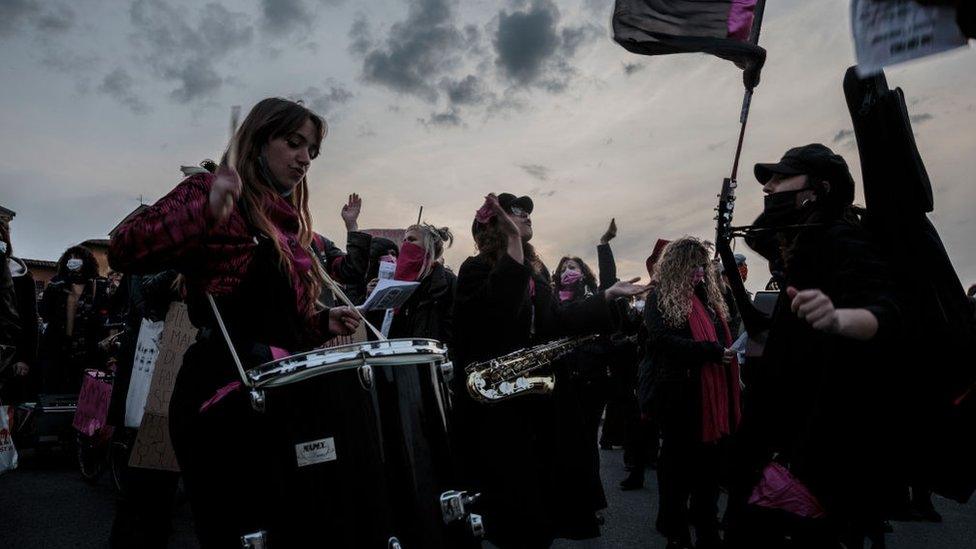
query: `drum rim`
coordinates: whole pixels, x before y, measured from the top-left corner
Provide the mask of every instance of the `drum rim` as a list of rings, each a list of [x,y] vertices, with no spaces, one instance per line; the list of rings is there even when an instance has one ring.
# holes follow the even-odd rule
[[[423,338],[397,338],[392,339],[352,343],[334,347],[322,348],[287,356],[258,365],[248,370],[247,374],[251,387],[258,388],[286,385],[321,375],[360,367],[366,365],[401,365],[432,364],[447,361],[448,346],[437,339]],[[322,364],[311,367],[297,368],[288,372],[275,372],[284,362],[316,354],[341,352],[354,353],[356,355],[332,364]],[[389,349],[396,343],[407,343],[411,345],[412,352],[403,352],[392,354],[369,355],[363,352]],[[407,356],[418,357],[413,360],[403,360]]]

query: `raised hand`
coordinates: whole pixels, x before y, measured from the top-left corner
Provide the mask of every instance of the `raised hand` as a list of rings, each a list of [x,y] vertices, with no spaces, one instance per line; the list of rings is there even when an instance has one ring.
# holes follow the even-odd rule
[[[362,200],[358,194],[354,193],[349,195],[347,203],[342,207],[341,216],[348,231],[353,231],[358,230],[358,219],[361,212]]]
[[[652,288],[648,285],[643,285],[635,284],[640,280],[640,276],[626,281],[622,280],[617,282],[605,291],[605,299],[610,300],[622,297],[629,297],[641,294],[650,290]]]
[[[233,167],[222,165],[218,169],[209,194],[209,205],[211,213],[217,222],[225,221],[234,208],[236,202],[240,197],[242,190],[241,180],[237,172]]]
[[[605,245],[609,243],[609,241],[616,237],[617,233],[617,227],[615,222],[615,218],[612,218],[608,228],[600,240],[600,243]]]
[[[516,238],[521,239],[521,234],[519,228],[511,217],[501,206],[496,195],[492,193],[486,196],[486,202],[491,208],[498,220],[498,227],[504,234],[510,238]]]

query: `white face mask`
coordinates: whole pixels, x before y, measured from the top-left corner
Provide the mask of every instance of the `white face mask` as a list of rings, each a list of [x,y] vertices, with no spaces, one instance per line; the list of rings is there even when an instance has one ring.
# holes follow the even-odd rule
[[[66,261],[66,267],[71,271],[78,271],[82,267],[83,263],[82,259],[73,258]]]
[[[5,254],[6,254],[8,247],[7,243],[2,241],[0,241],[0,255]]]

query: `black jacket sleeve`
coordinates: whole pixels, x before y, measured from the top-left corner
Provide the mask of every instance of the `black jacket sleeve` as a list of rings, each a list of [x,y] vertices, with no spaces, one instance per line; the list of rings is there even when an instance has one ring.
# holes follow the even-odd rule
[[[597,248],[598,256],[599,278],[599,290],[605,290],[618,281],[614,256],[609,244],[600,244]]]
[[[38,328],[37,304],[34,279],[30,272],[15,278],[14,285],[17,302],[17,307],[21,331],[17,346],[16,360],[32,365],[36,362],[37,357],[39,333]]]
[[[721,361],[724,349],[719,343],[710,341],[695,341],[689,336],[685,327],[672,327],[667,324],[658,306],[658,299],[656,293],[652,293],[648,300],[645,310],[645,321],[647,326],[649,337],[648,345],[658,353],[669,356],[675,360],[685,362],[694,363],[717,362]]]
[[[329,239],[319,236],[319,244],[325,257],[329,274],[340,283],[347,284],[358,284],[363,283],[368,265],[371,236],[366,233],[351,230],[347,235],[346,253],[344,252]]]
[[[869,310],[878,320],[878,331],[875,339],[892,337],[901,332],[901,316],[897,301],[897,292],[895,283],[889,274],[889,267],[879,251],[861,228],[844,225],[840,225],[831,229],[829,236],[829,254],[835,262],[830,285],[838,290],[834,295],[829,295],[836,308],[863,308]]]
[[[17,304],[13,282],[11,276],[8,262],[5,257],[0,256],[0,292],[0,345],[15,346],[20,338],[20,327],[18,315]]]

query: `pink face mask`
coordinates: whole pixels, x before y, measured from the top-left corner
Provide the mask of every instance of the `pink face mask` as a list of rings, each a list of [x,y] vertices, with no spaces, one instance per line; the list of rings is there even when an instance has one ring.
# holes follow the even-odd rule
[[[426,258],[426,253],[424,248],[410,242],[402,242],[396,264],[396,270],[394,276],[394,280],[413,282],[418,279],[423,269]]]
[[[698,267],[692,272],[691,279],[692,285],[696,286],[704,281],[705,275],[705,271],[703,267]]]
[[[581,280],[584,277],[580,271],[571,270],[567,269],[562,274],[560,278],[562,287],[570,286]]]

